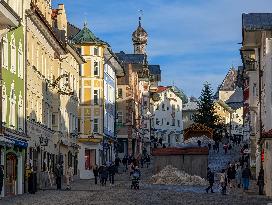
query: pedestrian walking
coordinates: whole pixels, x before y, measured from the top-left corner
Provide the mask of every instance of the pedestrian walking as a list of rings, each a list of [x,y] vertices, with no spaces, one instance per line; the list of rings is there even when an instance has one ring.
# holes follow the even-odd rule
[[[248,190],[251,176],[251,172],[248,165],[245,165],[247,166],[243,169],[242,174],[242,178],[243,186],[244,190]]]
[[[103,165],[103,168],[101,174],[102,182],[102,186],[106,186],[106,183],[109,175],[108,168],[106,165]]]
[[[145,157],[142,155],[140,159],[141,168],[143,168],[144,167]]]
[[[229,174],[228,172],[229,184],[230,188],[234,188],[235,186],[235,182],[236,172],[235,165],[230,165],[229,170],[228,168]]]
[[[208,168],[207,179],[209,182],[209,186],[206,190],[207,194],[211,188],[211,193],[215,193],[213,191],[214,177],[214,173],[210,170],[212,169]]]
[[[73,168],[70,166],[69,166],[66,172],[66,176],[65,174],[66,180],[66,190],[71,190],[71,185],[73,174]]]
[[[221,172],[220,179],[221,191],[222,195],[226,195],[227,189],[227,180],[226,171],[223,169]]]
[[[119,166],[121,161],[119,157],[117,156],[116,155],[115,161],[115,165],[116,173],[119,173]]]
[[[236,183],[238,188],[240,188],[242,183],[242,166],[241,168],[240,164],[238,164],[236,170]]]
[[[123,168],[123,172],[126,172],[128,168],[127,165],[128,167],[128,159],[126,155],[125,155],[122,160]]]
[[[101,177],[103,169],[103,165],[101,165],[98,169],[99,177],[100,181],[100,185],[102,185],[102,177]]]
[[[0,165],[0,198],[1,200],[2,186],[3,188],[4,174],[4,166],[2,165]]]
[[[261,168],[259,172],[259,174],[257,184],[259,188],[259,195],[264,195],[264,170],[262,166],[261,167]]]
[[[226,156],[228,149],[228,145],[225,143],[223,147],[225,154]]]
[[[108,168],[109,177],[109,181],[112,186],[114,183],[115,170],[115,166],[112,162]]]
[[[99,175],[98,165],[97,167],[96,163],[93,169],[93,172],[95,180],[95,184],[97,184],[97,180]]]
[[[145,161],[147,166],[147,168],[149,168],[151,160],[149,155],[147,153]]]
[[[61,190],[61,183],[62,183],[61,181],[63,173],[63,162],[61,162],[57,164],[55,173],[56,177],[57,190]]]

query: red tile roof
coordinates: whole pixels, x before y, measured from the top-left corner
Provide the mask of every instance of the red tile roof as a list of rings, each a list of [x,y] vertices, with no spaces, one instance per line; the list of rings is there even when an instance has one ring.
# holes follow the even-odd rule
[[[168,87],[162,86],[158,86],[157,90],[155,91],[158,93],[164,92],[164,91],[168,89]]]

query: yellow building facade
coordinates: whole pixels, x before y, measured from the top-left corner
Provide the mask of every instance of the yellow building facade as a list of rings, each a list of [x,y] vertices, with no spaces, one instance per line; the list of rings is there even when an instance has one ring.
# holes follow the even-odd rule
[[[80,179],[88,179],[93,177],[92,169],[95,164],[100,165],[103,161],[103,142],[104,134],[103,136],[104,110],[104,49],[106,48],[107,44],[96,37],[94,35],[87,27],[85,22],[83,29],[76,34],[73,38],[72,41],[81,53],[86,63],[81,65],[80,74],[80,83],[79,87],[80,93],[80,101],[78,113],[79,117],[79,137],[78,141],[80,146],[79,157],[79,161]]]

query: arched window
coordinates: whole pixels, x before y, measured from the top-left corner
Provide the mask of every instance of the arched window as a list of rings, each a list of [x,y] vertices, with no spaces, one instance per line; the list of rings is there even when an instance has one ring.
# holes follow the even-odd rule
[[[10,108],[9,119],[9,123],[11,127],[15,127],[15,120],[16,116],[15,118],[16,112],[15,113],[16,109],[16,98],[14,84],[14,79],[11,85],[10,96]]]
[[[8,43],[8,39],[6,34],[4,37],[3,35],[2,42],[3,40],[2,55],[2,67],[7,69],[8,67],[8,54],[9,50],[8,47],[9,49]]]
[[[24,129],[24,115],[23,102],[23,98],[21,94],[21,91],[20,91],[18,103],[18,127],[19,131],[23,131]]]
[[[7,103],[8,103],[7,99],[6,86],[5,82],[3,82],[2,91],[2,122],[6,123],[7,113]]]
[[[10,41],[11,50],[10,55],[11,53],[11,69],[10,67],[11,72],[15,74],[16,72],[16,46],[14,32],[11,36],[11,43]]]
[[[22,43],[20,38],[18,52],[18,77],[22,79],[23,79],[23,71],[24,73],[23,68],[23,63],[24,65],[23,58],[23,48]]]

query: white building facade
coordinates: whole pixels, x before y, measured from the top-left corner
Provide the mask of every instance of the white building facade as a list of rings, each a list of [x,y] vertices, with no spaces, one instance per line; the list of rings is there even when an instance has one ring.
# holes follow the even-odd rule
[[[153,104],[152,109],[153,117],[152,122],[152,126],[154,129],[155,138],[163,142],[161,143],[167,147],[170,146],[174,146],[179,143],[183,142],[183,131],[182,108],[182,98],[174,92],[172,87],[159,86],[157,90],[157,96]]]

